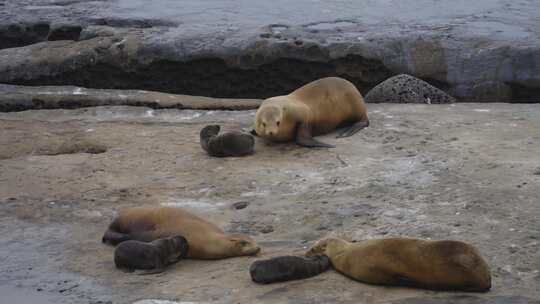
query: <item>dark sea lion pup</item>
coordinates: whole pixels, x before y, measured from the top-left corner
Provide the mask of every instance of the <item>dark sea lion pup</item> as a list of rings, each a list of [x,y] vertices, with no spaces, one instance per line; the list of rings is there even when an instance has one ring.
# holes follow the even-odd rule
[[[130,272],[138,269],[149,270],[139,274],[150,274],[163,272],[166,266],[170,264],[175,263],[187,256],[189,246],[187,240],[182,235],[154,240],[150,243],[133,240],[126,241],[119,244],[116,248],[114,255],[114,261],[117,268]]]
[[[244,133],[232,131],[223,133],[218,135],[221,126],[215,125],[208,125],[201,130],[200,135],[200,139],[201,147],[211,156],[219,157],[236,156],[245,156],[253,153],[254,147],[254,139],[252,135]]]
[[[389,238],[364,240],[352,243],[338,238],[328,238],[316,242],[314,246],[306,252],[306,257],[323,254],[328,256],[334,269],[348,277],[361,282],[374,284],[415,287],[438,290],[457,290],[483,292],[488,291],[491,287],[491,278],[489,266],[474,247],[462,242],[450,240],[432,241],[408,238]]]
[[[255,261],[250,267],[250,273],[251,277],[254,282],[263,284],[270,283],[309,278],[319,274],[329,269],[330,267],[330,262],[329,258],[323,255],[318,255],[308,258],[293,256],[283,256],[265,260]]]

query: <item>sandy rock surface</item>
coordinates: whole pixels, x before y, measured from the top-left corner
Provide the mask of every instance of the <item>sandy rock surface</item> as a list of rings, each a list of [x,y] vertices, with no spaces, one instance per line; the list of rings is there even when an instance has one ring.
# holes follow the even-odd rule
[[[0,114],[0,294],[13,302],[71,303],[158,303],[144,300],[156,299],[202,303],[537,303],[540,298],[540,233],[538,222],[540,215],[540,109],[539,105],[473,104],[444,105],[369,105],[371,126],[351,138],[335,139],[333,134],[322,136],[320,140],[337,145],[336,149],[305,149],[292,144],[267,144],[257,138],[254,155],[240,158],[211,158],[199,146],[199,131],[204,125],[218,123],[227,131],[250,127],[255,111],[225,112],[166,109],[158,110],[141,107],[100,107],[71,110],[37,110]],[[372,286],[352,281],[332,271],[306,280],[261,286],[251,282],[248,271],[250,263],[260,258],[302,253],[315,239],[335,234],[350,239],[396,236],[462,240],[476,245],[492,267],[493,289],[487,294],[452,293]],[[263,246],[263,255],[214,261],[183,260],[158,276],[128,275],[114,268],[112,247],[101,244],[100,238],[118,208],[140,205],[183,207],[212,220],[227,231],[250,234]]]

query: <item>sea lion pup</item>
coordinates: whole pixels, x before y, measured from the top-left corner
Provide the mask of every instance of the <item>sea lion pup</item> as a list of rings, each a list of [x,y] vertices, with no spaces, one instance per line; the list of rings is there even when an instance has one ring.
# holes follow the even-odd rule
[[[110,243],[114,245],[129,240],[135,240],[147,242],[166,237],[181,235],[188,241],[189,247],[187,257],[201,259],[218,259],[239,256],[255,255],[260,251],[260,247],[249,237],[244,235],[226,234],[219,227],[181,208],[171,207],[136,207],[120,210],[118,215],[109,226],[102,239],[103,243]]]
[[[140,274],[150,274],[163,272],[167,265],[177,262],[186,256],[188,251],[189,246],[187,240],[181,236],[175,236],[167,238],[158,239],[148,243],[134,240],[131,240],[120,243],[116,248],[114,254],[114,261],[117,268],[131,272],[137,269],[150,270]]]
[[[219,157],[234,156],[245,156],[253,153],[255,139],[249,134],[238,132],[226,132],[219,135],[220,127],[219,125],[208,125],[201,130],[200,135],[200,143],[202,148],[211,156]]]
[[[491,277],[488,265],[473,246],[462,242],[446,240],[438,241],[428,241],[416,239],[402,238],[372,239],[352,243],[336,238],[328,238],[316,242],[314,246],[306,252],[306,256],[324,254],[328,256],[334,268],[339,272],[351,278],[365,283],[389,285],[397,285],[439,290],[458,290],[484,292],[491,288]]]
[[[340,132],[337,138],[350,136],[362,129],[369,126],[369,120],[367,114],[367,109],[362,96],[352,83],[344,79],[336,77],[329,77],[314,81],[303,86],[288,95],[273,97],[266,99],[259,108],[255,117],[255,134],[268,140],[278,142],[294,141],[301,146],[310,147],[325,147],[330,148],[335,146],[315,140],[312,136],[324,134],[332,131],[336,128],[349,125],[346,129]]]
[[[329,269],[330,267],[330,261],[328,257],[323,255],[316,255],[309,258],[294,256],[281,256],[266,260],[255,261],[250,267],[250,273],[251,277],[254,282],[263,284],[270,283],[309,278],[319,274]]]

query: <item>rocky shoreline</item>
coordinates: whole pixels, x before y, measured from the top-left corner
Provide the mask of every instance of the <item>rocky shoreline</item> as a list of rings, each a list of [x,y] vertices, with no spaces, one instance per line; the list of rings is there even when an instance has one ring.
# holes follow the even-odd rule
[[[406,73],[422,79],[443,90],[460,101],[495,102],[538,102],[540,94],[540,4],[534,1],[479,1],[473,4],[463,2],[443,3],[434,0],[422,1],[405,6],[397,1],[347,1],[343,3],[298,1],[293,4],[260,2],[256,4],[249,2],[237,4],[224,0],[179,2],[163,0],[151,7],[145,6],[144,1],[3,1],[0,21],[0,83],[24,85],[74,85],[92,88],[117,89],[140,89],[182,94],[228,98],[263,98],[288,92],[304,83],[326,76],[340,76],[350,80],[364,93],[382,81],[397,74]]]

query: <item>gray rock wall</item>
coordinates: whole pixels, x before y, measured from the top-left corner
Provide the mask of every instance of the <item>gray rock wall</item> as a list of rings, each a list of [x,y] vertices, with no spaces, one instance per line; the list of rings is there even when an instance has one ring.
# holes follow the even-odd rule
[[[198,1],[153,1],[151,5],[144,1],[81,1],[9,0],[3,2],[0,19],[0,82],[11,84],[50,85],[75,85],[96,88],[142,89],[219,97],[261,98],[286,93],[309,81],[326,76],[341,76],[354,82],[363,93],[389,77],[403,72],[423,79],[462,101],[539,102],[540,91],[540,2],[531,0],[517,2],[480,0],[473,3],[463,0],[444,2],[434,0],[414,1],[337,1],[234,1],[220,0]]]

